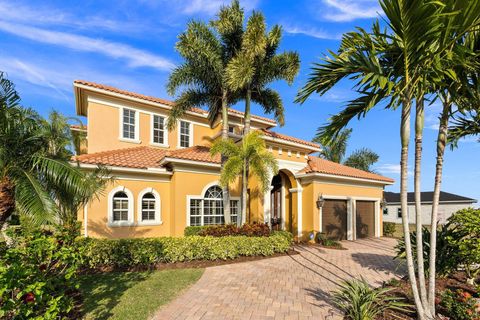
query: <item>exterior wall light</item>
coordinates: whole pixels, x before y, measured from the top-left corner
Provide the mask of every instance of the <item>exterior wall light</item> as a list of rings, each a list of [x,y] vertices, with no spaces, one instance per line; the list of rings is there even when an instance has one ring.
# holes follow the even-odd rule
[[[386,197],[383,197],[380,203],[381,208],[386,208],[388,203],[387,202],[385,198]]]
[[[321,209],[323,206],[325,202],[324,197],[323,199],[323,194],[322,194],[320,195],[319,195],[316,201],[316,203],[317,209]]]

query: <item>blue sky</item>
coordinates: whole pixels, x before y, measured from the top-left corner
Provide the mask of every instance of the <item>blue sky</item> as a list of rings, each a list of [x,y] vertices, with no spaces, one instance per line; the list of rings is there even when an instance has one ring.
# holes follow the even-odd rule
[[[72,83],[74,79],[82,79],[111,85],[145,94],[174,99],[166,94],[165,85],[171,68],[182,61],[174,48],[178,34],[184,30],[187,22],[192,19],[209,20],[225,1],[217,0],[168,1],[164,0],[114,1],[0,1],[0,70],[5,71],[16,84],[26,106],[31,106],[45,116],[53,108],[69,116],[75,116]],[[266,16],[268,25],[282,24],[284,32],[281,50],[296,50],[300,55],[302,68],[292,87],[280,82],[271,86],[280,91],[286,110],[286,125],[276,131],[310,140],[314,135],[317,127],[325,123],[331,115],[339,111],[344,102],[355,97],[349,81],[344,81],[322,97],[313,96],[303,105],[293,104],[294,96],[307,80],[310,66],[330,50],[336,50],[342,33],[353,30],[357,26],[368,28],[381,11],[375,0],[300,0],[296,1],[272,0],[245,0],[240,2],[248,14],[253,10],[261,10]],[[352,123],[353,131],[347,154],[360,147],[369,147],[381,156],[375,168],[380,173],[399,180],[399,112],[379,109],[370,113],[367,118]],[[473,138],[461,142],[458,149],[447,152],[442,190],[480,199],[478,183],[480,179],[480,144]],[[436,126],[439,108],[438,104],[427,108],[422,183],[423,191],[432,190],[435,166],[435,152]],[[386,190],[398,191],[398,183]],[[260,109],[254,106],[254,112],[261,114]]]

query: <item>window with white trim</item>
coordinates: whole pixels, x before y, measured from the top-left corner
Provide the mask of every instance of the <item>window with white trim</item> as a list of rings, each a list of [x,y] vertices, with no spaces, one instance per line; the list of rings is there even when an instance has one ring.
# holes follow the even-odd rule
[[[190,147],[191,124],[190,122],[184,121],[180,121],[180,125],[179,140],[180,147]]]
[[[128,221],[129,209],[129,202],[128,195],[123,191],[119,191],[114,194],[113,198],[112,209],[112,220],[113,222],[117,222]]]
[[[126,139],[132,139],[132,140],[136,138],[135,134],[136,112],[133,110],[124,108],[123,111],[122,126],[122,137]]]
[[[225,222],[223,204],[223,192],[221,188],[215,185],[207,189],[202,198],[191,198],[189,204],[189,215],[190,219],[189,224],[191,226],[198,226],[209,225],[224,224]],[[239,200],[230,200],[231,210],[231,215],[232,223],[236,223],[239,207]]]
[[[153,115],[153,133],[152,131],[153,138],[153,142],[159,144],[164,144],[166,143],[165,134],[165,118],[161,116],[157,115]]]
[[[141,220],[144,221],[153,221],[155,220],[156,206],[156,199],[153,193],[149,192],[149,193],[144,194],[141,200],[142,201],[141,206]]]

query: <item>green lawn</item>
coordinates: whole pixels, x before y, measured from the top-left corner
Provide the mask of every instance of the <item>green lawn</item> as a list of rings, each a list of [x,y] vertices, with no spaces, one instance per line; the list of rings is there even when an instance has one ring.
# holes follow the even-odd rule
[[[180,269],[176,270],[155,271],[147,272],[118,272],[102,274],[87,275],[82,277],[81,282],[81,289],[84,298],[83,305],[83,311],[86,319],[120,319],[124,320],[133,319],[137,320],[146,319],[150,316],[161,306],[167,303],[177,296],[181,291],[198,280],[203,273],[203,269]]]

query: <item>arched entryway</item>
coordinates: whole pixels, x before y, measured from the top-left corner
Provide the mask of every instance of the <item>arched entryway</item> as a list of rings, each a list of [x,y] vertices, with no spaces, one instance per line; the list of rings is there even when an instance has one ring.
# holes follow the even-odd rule
[[[293,209],[296,198],[294,196],[293,189],[296,188],[296,182],[292,174],[287,170],[280,170],[278,174],[274,176],[271,181],[270,194],[270,220],[269,222],[273,230],[286,230],[292,232],[297,229],[297,219]]]

